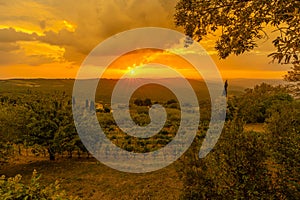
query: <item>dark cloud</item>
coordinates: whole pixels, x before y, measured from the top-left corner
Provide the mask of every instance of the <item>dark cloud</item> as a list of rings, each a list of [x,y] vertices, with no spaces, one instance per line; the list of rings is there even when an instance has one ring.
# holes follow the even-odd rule
[[[21,64],[25,64],[33,66],[38,66],[42,64],[49,63],[53,63],[54,59],[53,58],[42,55],[27,55],[23,52],[22,51],[14,52],[4,51],[0,51],[0,66],[11,65]],[[1,44],[0,46],[1,48]]]
[[[4,52],[8,52],[12,51],[20,49],[19,48],[19,46],[13,43],[9,43],[5,42],[6,43],[0,43],[0,51]]]
[[[39,39],[40,41],[54,45],[65,46],[72,45],[76,44],[77,41],[73,39],[75,38],[74,33],[69,31],[65,29],[61,29],[58,33],[52,31],[48,31],[44,32],[44,36],[41,36]]]
[[[135,28],[154,26],[174,29],[173,16],[175,1],[169,0],[89,0],[80,0],[76,1],[72,0],[56,1],[49,0],[37,1],[33,1],[29,0],[26,4],[20,0],[15,0],[9,5],[32,5],[41,9],[36,11],[40,17],[35,17],[35,12],[28,15],[15,13],[10,16],[5,15],[6,20],[17,21],[19,22],[23,20],[24,23],[31,23],[40,28],[43,33],[42,37],[35,34],[29,34],[17,31],[12,28],[0,30],[0,42],[12,43],[18,41],[38,41],[52,45],[56,45],[64,48],[65,52],[64,56],[66,60],[80,64],[83,60],[99,43],[117,33]],[[56,30],[52,27],[55,22],[65,22],[65,21],[74,25],[74,31],[67,27]],[[45,12],[45,16],[41,15]],[[127,45],[126,42],[122,45]]]
[[[7,29],[0,29],[0,42],[8,42],[6,43],[21,41],[32,41],[36,39],[37,38],[37,34],[33,33],[34,34],[30,34],[22,32],[18,32],[14,29],[13,28],[9,28]]]
[[[43,20],[41,22],[40,20],[39,26],[40,24],[40,28],[44,30],[46,27],[46,22],[47,21]]]
[[[74,32],[63,29],[57,32],[51,31],[44,32],[45,36],[41,37],[40,40],[47,43],[60,46],[66,49],[66,58],[70,61],[76,60],[81,62],[83,58],[77,58],[86,55],[102,41],[120,32],[136,28],[152,26],[171,28],[175,28],[173,24],[173,16],[175,1],[168,0],[163,2],[160,0],[112,0],[108,1],[104,0],[99,0],[77,1],[66,0],[64,1],[42,1],[46,6],[51,8],[55,15],[61,18],[76,24],[76,28]]]
[[[19,64],[20,62],[19,58],[17,59],[16,60],[16,55],[11,53],[7,51],[0,51],[0,66],[15,64]]]

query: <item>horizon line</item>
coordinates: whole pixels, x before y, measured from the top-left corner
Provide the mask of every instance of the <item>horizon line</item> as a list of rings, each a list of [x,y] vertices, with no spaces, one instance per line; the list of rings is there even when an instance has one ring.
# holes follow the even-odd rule
[[[97,79],[99,78],[84,78],[79,79],[73,78],[55,78],[37,77],[12,77],[8,78],[0,78],[0,81],[9,80],[90,80]],[[234,80],[239,79],[256,80],[280,80],[284,81],[284,79],[282,78],[248,78],[238,77],[236,78],[222,78],[222,80]],[[157,78],[146,78],[140,77],[142,78],[124,78],[127,79],[178,79],[181,77],[175,77]],[[106,80],[120,80],[120,78],[100,78],[99,79]],[[188,80],[204,80],[203,78],[199,79],[200,78],[185,78]],[[210,80],[214,80],[216,79],[212,79]]]

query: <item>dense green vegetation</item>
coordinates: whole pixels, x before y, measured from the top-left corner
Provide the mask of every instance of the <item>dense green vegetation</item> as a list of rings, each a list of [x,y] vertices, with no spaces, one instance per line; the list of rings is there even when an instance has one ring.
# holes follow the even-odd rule
[[[182,158],[182,165],[179,171],[182,175],[184,182],[184,191],[182,195],[182,199],[290,199],[297,199],[300,195],[300,159],[300,102],[293,99],[282,86],[275,87],[265,84],[261,84],[251,89],[247,89],[243,95],[237,97],[231,96],[228,101],[227,121],[222,134],[217,144],[211,153],[205,158],[201,160],[197,157],[197,153],[201,144],[201,138],[194,142],[194,146],[189,151],[186,156]],[[253,123],[264,123],[265,128],[265,132],[244,131],[245,123]]]
[[[199,98],[199,104],[201,108],[201,119],[197,136],[191,148],[176,162],[172,166],[180,176],[183,184],[181,191],[181,199],[188,199],[295,199],[299,198],[300,169],[299,165],[300,151],[300,102],[292,97],[283,86],[273,86],[266,84],[262,84],[237,95],[230,92],[228,98],[226,123],[221,136],[212,152],[205,158],[199,160],[198,156],[199,148],[208,128],[210,116],[210,102],[205,98]],[[83,154],[89,156],[78,136],[73,122],[71,106],[72,102],[71,91],[68,85],[73,80],[66,80],[54,81],[47,90],[42,89],[44,80],[31,80],[35,84],[39,83],[40,87],[19,86],[9,87],[4,91],[5,86],[16,83],[20,84],[21,80],[5,81],[0,87],[0,132],[1,136],[0,147],[0,169],[9,166],[14,157],[22,156],[26,157],[29,151],[37,157],[45,157],[49,160],[59,160],[60,158],[81,157]],[[133,95],[130,106],[131,117],[137,124],[144,126],[150,122],[149,107],[154,103],[161,103],[167,110],[167,121],[163,129],[153,137],[143,139],[130,136],[122,132],[115,123],[110,109],[109,100],[101,98],[107,95],[99,94],[94,104],[100,124],[109,139],[115,144],[128,151],[139,152],[149,152],[163,147],[172,140],[178,129],[180,118],[180,107],[175,96],[171,94],[163,96],[158,93],[166,94],[165,89],[152,86],[145,86],[157,90],[149,95],[138,91]],[[38,177],[34,174],[32,181],[22,182],[19,175],[9,179],[1,177],[0,198],[11,195],[10,199],[15,199],[18,194],[21,200],[27,195],[34,199],[45,197],[37,195],[49,195],[46,199],[56,198],[66,199],[65,194],[58,189],[55,184],[38,184]],[[246,123],[259,123],[264,127],[264,131],[246,131],[244,128]],[[96,170],[98,164],[88,166],[92,170]],[[155,178],[155,173],[149,175],[152,182]],[[50,161],[56,163],[56,168],[60,166],[60,161]],[[95,174],[95,172],[87,170],[84,174]],[[56,86],[63,82],[65,82],[66,87]],[[51,171],[43,170],[43,173],[51,173]],[[196,91],[205,90],[202,86]],[[88,197],[81,194],[82,199]],[[144,200],[149,197],[143,196]],[[164,197],[169,195],[164,193]]]
[[[65,92],[60,92],[56,91],[51,93],[44,93],[32,92],[28,89],[27,93],[13,96],[1,96],[0,99],[2,112],[1,115],[1,132],[3,135],[1,143],[6,147],[5,154],[9,154],[9,147],[15,145],[19,145],[19,154],[22,154],[21,147],[31,147],[31,150],[37,154],[42,153],[45,155],[47,150],[50,160],[55,160],[55,154],[58,153],[68,152],[70,157],[72,156],[72,152],[76,149],[79,151],[85,151],[76,132],[72,116],[71,101],[71,97],[65,94]]]

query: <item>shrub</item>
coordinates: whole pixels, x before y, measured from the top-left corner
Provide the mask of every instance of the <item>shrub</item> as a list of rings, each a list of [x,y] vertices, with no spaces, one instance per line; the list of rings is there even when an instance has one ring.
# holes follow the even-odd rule
[[[259,133],[243,131],[243,122],[235,117],[232,121],[227,123],[224,131],[214,149],[203,159],[199,159],[198,154],[200,145],[194,144],[190,150],[185,155],[182,159],[183,163],[182,167],[179,169],[184,182],[184,188],[181,198],[185,199],[268,199],[274,197],[274,189],[271,182],[271,176],[268,171],[266,163],[267,157],[267,148],[265,140]]]
[[[300,169],[299,165],[300,161],[300,103],[295,101],[296,102],[281,104],[277,104],[273,106],[268,110],[270,117],[266,121],[266,126],[270,141],[270,145],[272,153],[273,160],[275,161],[274,165],[276,168],[276,175],[277,192],[281,194],[283,198],[292,199],[297,199],[300,195]]]
[[[239,115],[241,117],[248,123],[261,123],[265,122],[265,121],[268,116],[267,110],[274,104],[292,102],[293,100],[292,96],[288,94],[287,90],[282,86],[273,86],[263,83],[254,87],[254,89],[246,89],[246,93],[237,99],[235,103],[237,104]],[[234,106],[232,105],[229,104],[229,106]]]
[[[67,195],[64,190],[61,189],[59,184],[57,180],[55,183],[45,186],[40,185],[39,180],[41,176],[37,174],[36,170],[34,170],[33,173],[30,183],[27,185],[21,183],[22,176],[18,174],[14,177],[13,177],[6,179],[4,175],[0,177],[0,198],[4,200],[51,200],[75,200],[79,199],[78,197],[74,197],[70,196]]]

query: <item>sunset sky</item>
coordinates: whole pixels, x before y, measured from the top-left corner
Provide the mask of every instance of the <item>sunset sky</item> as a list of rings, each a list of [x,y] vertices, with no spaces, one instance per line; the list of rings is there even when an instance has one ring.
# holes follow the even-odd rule
[[[81,64],[91,50],[104,40],[120,32],[136,28],[153,26],[174,29],[182,32],[181,28],[175,27],[173,17],[175,10],[176,0],[64,0],[60,1],[52,0],[0,0],[0,79],[15,78],[75,78]],[[252,52],[239,56],[231,56],[225,60],[219,60],[214,49],[215,38],[211,36],[199,42],[212,57],[224,78],[282,78],[290,66],[270,63],[271,59],[266,56],[274,50],[271,41],[277,34],[269,32],[270,39],[259,41],[259,47]],[[107,78],[116,78],[129,71],[134,75],[136,68],[145,56],[159,55],[159,52],[142,51],[137,53],[124,55],[112,68],[112,73],[107,73]],[[155,61],[180,68],[186,77],[193,78],[193,71],[176,56],[165,55],[162,51]],[[151,74],[159,76],[161,72],[145,68],[141,74]]]

